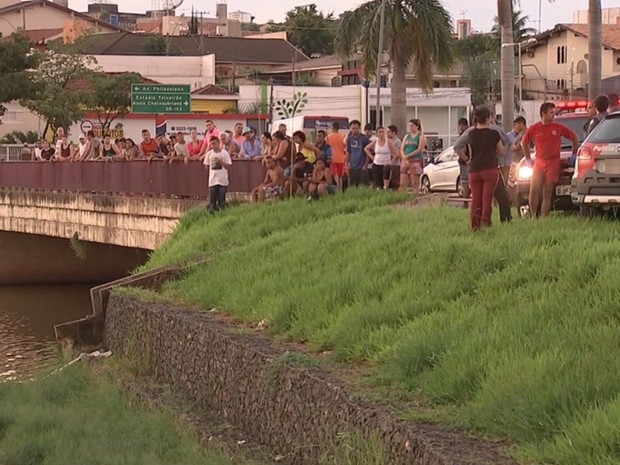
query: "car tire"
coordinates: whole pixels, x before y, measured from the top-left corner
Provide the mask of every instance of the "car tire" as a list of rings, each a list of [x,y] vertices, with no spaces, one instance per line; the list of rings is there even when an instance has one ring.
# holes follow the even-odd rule
[[[421,189],[422,194],[426,195],[431,193],[431,188],[430,181],[428,177],[429,176],[424,175],[421,180],[421,186],[420,191]]]
[[[603,212],[597,208],[588,206],[580,205],[579,208],[579,215],[582,217],[588,218],[592,218],[602,216]]]
[[[462,184],[460,180],[460,174],[457,178],[456,183],[456,191],[459,197],[462,198],[464,197],[464,190]]]

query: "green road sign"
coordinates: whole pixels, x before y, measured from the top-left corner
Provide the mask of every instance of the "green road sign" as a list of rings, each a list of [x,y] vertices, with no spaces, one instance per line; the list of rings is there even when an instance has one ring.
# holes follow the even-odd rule
[[[164,113],[191,113],[190,85],[161,84],[132,84],[131,91],[132,113],[153,113],[157,114]]]

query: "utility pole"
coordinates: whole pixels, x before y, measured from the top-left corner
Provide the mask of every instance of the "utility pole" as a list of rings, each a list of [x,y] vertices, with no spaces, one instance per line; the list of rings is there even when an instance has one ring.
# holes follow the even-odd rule
[[[275,132],[273,130],[273,121],[274,99],[274,89],[273,78],[270,78],[270,87],[269,108],[269,127],[271,132]]]
[[[375,113],[376,115],[375,128],[380,125],[380,100],[381,78],[382,63],[384,44],[385,13],[386,0],[382,0],[381,7],[380,19],[379,42],[378,46],[377,69],[376,78],[377,80],[376,85],[377,89],[376,102],[376,109]]]
[[[292,78],[293,94],[295,94],[296,80],[296,53],[293,54],[292,63]]]
[[[570,73],[570,81],[569,96],[569,100],[572,100],[572,94],[574,86],[574,62],[575,61],[571,60]]]

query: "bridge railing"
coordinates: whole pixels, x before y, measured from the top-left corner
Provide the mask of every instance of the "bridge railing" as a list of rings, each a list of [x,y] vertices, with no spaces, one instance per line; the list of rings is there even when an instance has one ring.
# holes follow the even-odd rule
[[[24,161],[16,162],[8,161],[0,164],[0,188],[31,189],[53,191],[109,193],[127,193],[163,196],[195,197],[208,198],[208,170],[198,161],[191,161],[187,164],[178,161],[171,164],[161,161],[136,160],[129,162],[118,161],[78,162],[49,162]],[[266,169],[260,162],[248,160],[234,160],[229,170],[229,192],[248,193],[264,179]]]
[[[13,161],[18,161],[22,158],[21,154],[23,149],[23,145],[17,144],[0,144],[0,162]]]

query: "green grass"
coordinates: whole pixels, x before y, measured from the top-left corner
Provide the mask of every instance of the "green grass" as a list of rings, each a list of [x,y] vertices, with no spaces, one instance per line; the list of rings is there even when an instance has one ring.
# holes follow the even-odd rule
[[[201,449],[195,438],[180,429],[168,413],[146,409],[140,405],[131,405],[114,386],[112,381],[92,374],[85,366],[75,365],[50,378],[24,384],[0,384],[0,463],[4,465],[65,465],[69,464],[112,465],[126,464],[130,465],[231,465],[240,463],[213,449]]]
[[[617,223],[559,216],[540,221],[517,221],[472,234],[468,227],[467,211],[450,208],[398,209],[387,206],[399,197],[388,193],[353,192],[309,204],[301,200],[232,208],[215,216],[196,210],[185,217],[171,239],[152,255],[147,267],[177,262],[205,252],[211,261],[189,268],[184,278],[165,284],[162,296],[209,308],[216,307],[254,323],[265,319],[273,335],[307,342],[313,350],[330,350],[340,361],[362,361],[375,373],[374,383],[416,399],[416,404],[425,405],[424,417],[510,440],[517,445],[515,453],[520,458],[541,463],[569,465],[608,465],[620,463],[620,286],[620,246]]]

